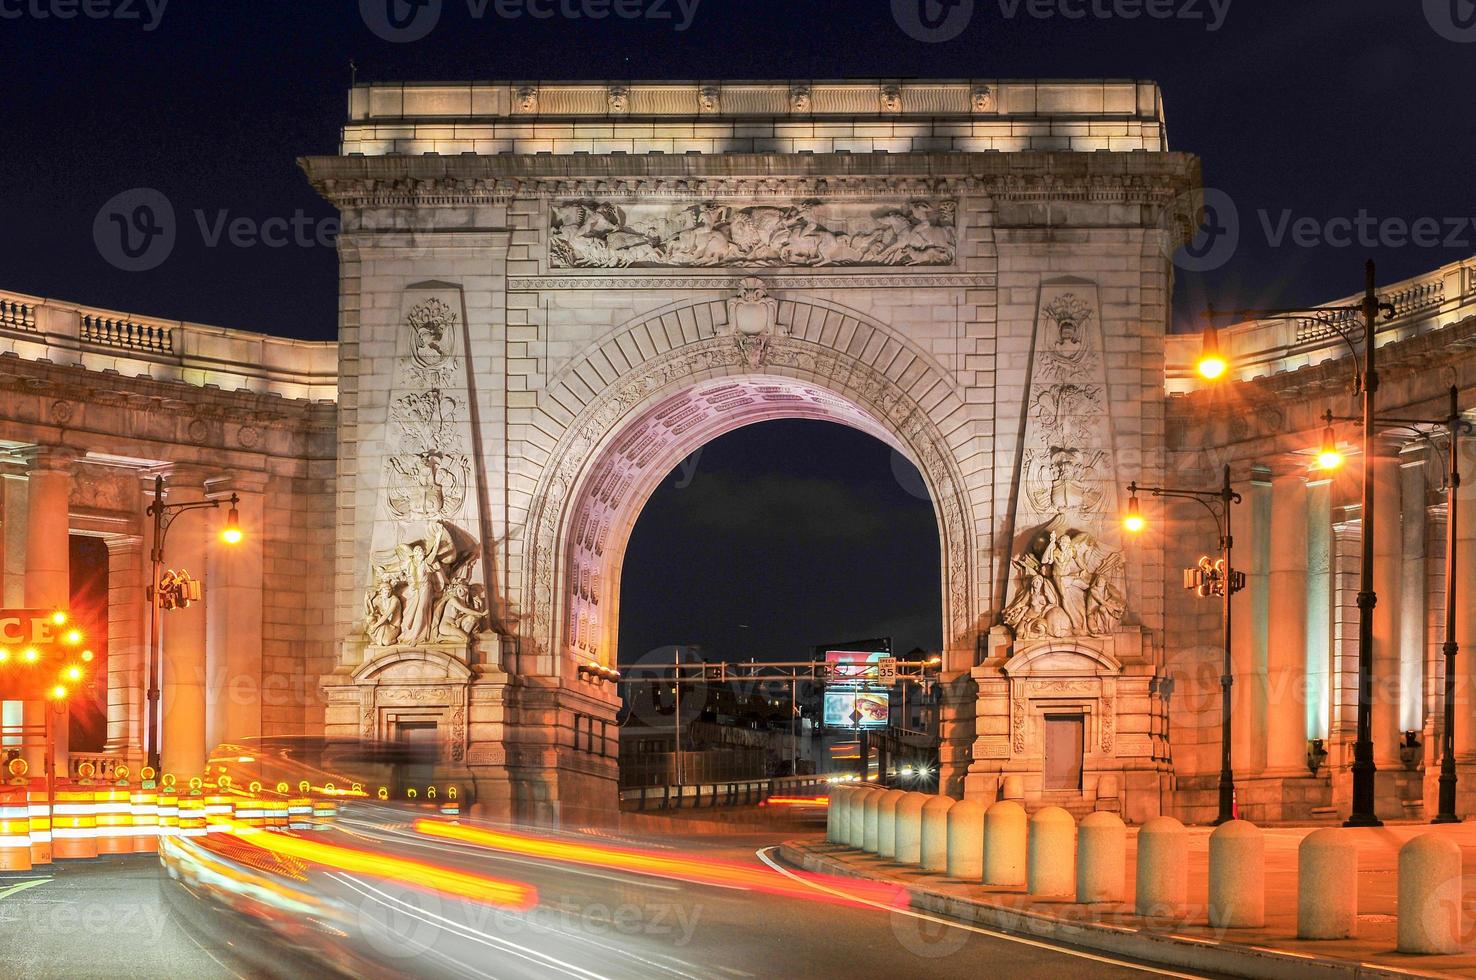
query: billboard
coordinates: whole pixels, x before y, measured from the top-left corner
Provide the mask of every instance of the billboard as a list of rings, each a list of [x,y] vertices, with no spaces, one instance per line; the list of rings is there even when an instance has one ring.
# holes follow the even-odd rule
[[[890,654],[885,652],[842,651],[826,651],[825,658],[831,680],[837,682],[875,682],[881,679],[881,662],[890,659]]]
[[[887,728],[890,712],[890,694],[888,690],[859,688],[839,689],[832,688],[825,691],[823,703],[823,725],[828,728]]]

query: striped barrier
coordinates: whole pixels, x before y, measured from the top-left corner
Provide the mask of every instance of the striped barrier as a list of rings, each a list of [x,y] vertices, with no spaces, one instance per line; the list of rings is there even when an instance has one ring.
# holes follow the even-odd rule
[[[32,869],[31,844],[29,833],[29,807],[25,787],[15,786],[0,787],[0,871],[28,871]]]
[[[26,793],[27,798],[31,861],[33,866],[51,864],[53,859],[52,810],[51,796],[43,779],[33,779],[28,781]]]
[[[179,837],[195,837],[204,836],[207,831],[207,820],[205,799],[203,795],[203,781],[198,777],[191,777],[187,793],[178,797]]]
[[[231,821],[234,815],[233,797],[222,793],[215,793],[204,797],[205,833],[231,833]]]
[[[154,769],[146,766],[140,772],[140,782],[138,788],[132,791],[130,797],[130,808],[134,830],[133,845],[134,853],[153,853],[157,851],[160,828],[158,793]]]
[[[95,791],[91,784],[59,783],[54,794],[53,817],[53,857],[61,860],[94,858],[99,856]]]
[[[314,829],[322,830],[330,828],[337,815],[337,809],[336,802],[330,798],[314,798],[313,803],[313,821]]]
[[[288,827],[292,830],[312,830],[314,825],[313,819],[314,811],[312,799],[302,797],[295,797],[288,800]]]
[[[134,853],[134,834],[131,807],[131,795],[128,783],[129,769],[119,766],[114,770],[117,780],[113,785],[101,787],[94,791],[97,831],[97,847],[99,855],[113,855]]]
[[[180,831],[179,799],[174,775],[166,773],[162,777],[157,799],[158,833],[160,837],[169,837],[178,836]]]

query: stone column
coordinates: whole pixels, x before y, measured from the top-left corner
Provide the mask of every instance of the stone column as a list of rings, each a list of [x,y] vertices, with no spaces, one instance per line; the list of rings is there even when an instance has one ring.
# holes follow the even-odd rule
[[[120,535],[106,539],[109,555],[108,564],[107,731],[106,752],[126,758],[135,772],[139,769],[143,753],[146,630],[148,625],[148,608],[144,598],[148,565],[142,537],[135,535]]]
[[[1232,758],[1237,779],[1261,773],[1266,763],[1266,647],[1268,628],[1265,603],[1268,589],[1267,562],[1270,528],[1270,485],[1262,468],[1258,467],[1252,471],[1249,481],[1243,483],[1243,504],[1234,507],[1232,529],[1234,533],[1233,567],[1246,575],[1246,587],[1233,597],[1232,670]]]
[[[210,600],[208,590],[203,600],[184,609],[160,610],[162,647],[159,659],[162,668],[160,712],[161,724],[161,763],[164,772],[173,772],[181,785],[202,772],[206,757],[205,700],[206,607]],[[164,567],[202,579],[206,569],[206,541],[211,527],[207,515],[196,512],[177,514],[165,537]],[[203,482],[178,468],[166,476],[166,503],[184,503],[204,500]]]
[[[219,744],[262,736],[263,660],[263,567],[265,474],[250,473],[206,480],[207,498],[220,501],[220,508],[203,515],[211,530],[207,551],[204,584],[208,596],[206,622],[206,714],[205,741],[207,751]],[[245,537],[235,546],[222,540],[221,532],[225,530],[232,492],[239,495],[240,525]]]
[[[1470,813],[1476,805],[1476,785],[1472,785],[1473,765],[1476,761],[1476,713],[1473,709],[1473,694],[1476,690],[1476,474],[1472,474],[1467,466],[1459,493],[1456,533],[1456,638],[1459,648],[1456,660],[1456,720],[1454,736],[1459,773],[1459,813]]]
[[[1423,733],[1426,717],[1424,701],[1425,694],[1426,610],[1426,555],[1428,475],[1426,457],[1421,453],[1401,463],[1399,472],[1401,491],[1401,547],[1399,629],[1399,694],[1397,723],[1400,732],[1413,731]],[[1426,746],[1426,760],[1431,758],[1431,746]]]
[[[1303,474],[1299,471],[1276,478],[1272,488],[1268,621],[1273,624],[1268,637],[1268,709],[1266,735],[1268,775],[1299,776],[1306,773],[1307,701],[1312,689],[1308,682],[1307,638],[1308,632],[1308,521],[1309,503]]]
[[[23,468],[6,468],[0,475],[0,491],[3,495],[3,545],[4,553],[3,576],[3,606],[10,608],[19,608],[25,606],[25,590],[28,482]]]
[[[1373,478],[1375,482],[1374,585],[1378,598],[1374,613],[1372,733],[1376,766],[1391,773],[1400,767],[1399,745],[1400,735],[1399,711],[1401,656],[1400,616],[1402,601],[1402,510],[1400,470],[1396,459],[1381,454],[1374,459]]]
[[[78,455],[74,450],[60,447],[40,447],[27,454],[28,471],[24,603],[28,608],[69,610],[71,595],[69,558],[70,536],[70,497],[72,482],[72,466]],[[69,749],[69,719],[67,715],[53,713],[51,718],[55,749],[53,760],[56,772],[63,775],[68,771]],[[50,707],[45,701],[26,703],[25,724],[39,726],[45,723],[45,713]],[[38,749],[35,753],[27,753],[37,772],[44,753]]]

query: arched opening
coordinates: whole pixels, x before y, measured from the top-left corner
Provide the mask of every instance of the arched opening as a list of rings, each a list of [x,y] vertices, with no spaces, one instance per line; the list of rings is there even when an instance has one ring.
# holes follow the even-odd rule
[[[844,700],[846,685],[818,685],[797,669],[789,682],[777,677],[790,668],[764,669],[766,680],[685,684],[679,699],[672,674],[675,663],[792,664],[810,661],[828,648],[865,647],[923,661],[941,648],[943,634],[938,523],[925,482],[915,466],[892,447],[865,432],[823,420],[782,419],[741,427],[704,444],[665,475],[641,510],[626,548],[621,576],[618,660],[625,671],[620,746],[621,785],[630,789],[679,783],[709,783],[811,775],[861,767],[859,733],[836,727],[830,706]],[[932,727],[926,690],[906,682],[866,690],[867,703],[885,705],[887,729],[897,733]],[[930,741],[907,735],[903,752],[916,752],[919,771],[932,771]],[[904,743],[896,733],[886,745]]]

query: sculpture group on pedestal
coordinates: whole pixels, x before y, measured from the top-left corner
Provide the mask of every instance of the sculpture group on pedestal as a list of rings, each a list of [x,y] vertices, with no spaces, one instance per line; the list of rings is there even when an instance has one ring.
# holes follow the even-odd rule
[[[444,521],[434,524],[430,538],[402,544],[374,561],[374,583],[365,598],[365,631],[370,644],[377,646],[467,642],[484,627],[486,616],[485,600],[479,588],[471,582],[471,575],[479,556],[479,547],[462,532]]]
[[[1021,574],[1021,586],[1002,616],[1018,640],[1083,636],[1100,637],[1110,635],[1124,616],[1125,604],[1121,583],[1122,553],[1109,551],[1087,532],[1068,529],[1064,520],[1058,517],[1033,539],[1031,547],[1013,561]]]

